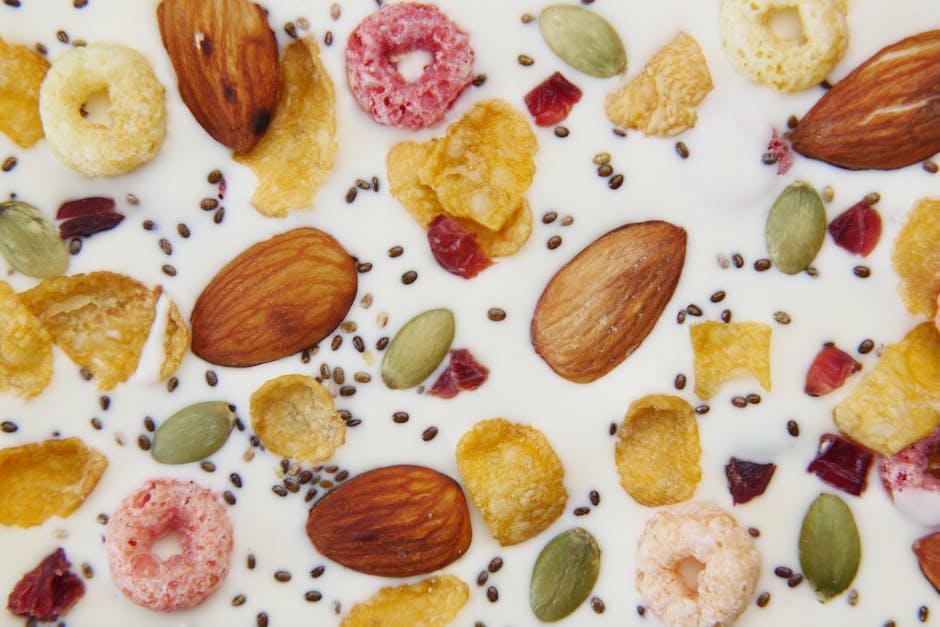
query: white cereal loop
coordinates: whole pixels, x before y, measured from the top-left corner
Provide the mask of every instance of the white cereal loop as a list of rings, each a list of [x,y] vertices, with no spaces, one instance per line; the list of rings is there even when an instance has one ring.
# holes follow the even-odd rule
[[[43,127],[50,149],[66,165],[88,176],[112,176],[126,173],[151,160],[156,154],[164,139],[166,123],[164,88],[158,80],[146,58],[138,51],[122,46],[103,44],[94,44],[67,50],[55,60],[40,88],[39,107]],[[82,114],[82,106],[92,97],[103,93],[108,95],[110,124],[104,124],[87,120]]]
[[[721,30],[722,44],[732,64],[738,72],[750,80],[773,87],[779,91],[787,93],[804,90],[821,82],[842,57],[848,44],[845,0],[721,0]],[[771,23],[775,13],[795,9],[800,19],[801,37],[792,39],[778,37],[772,30]]]
[[[637,587],[646,607],[669,627],[708,627],[732,624],[751,602],[760,573],[760,556],[749,533],[728,513],[716,505],[706,502],[686,502],[659,510],[648,523],[639,541],[636,558],[637,568]],[[691,562],[701,564],[695,589],[690,588],[683,574],[684,567]]]

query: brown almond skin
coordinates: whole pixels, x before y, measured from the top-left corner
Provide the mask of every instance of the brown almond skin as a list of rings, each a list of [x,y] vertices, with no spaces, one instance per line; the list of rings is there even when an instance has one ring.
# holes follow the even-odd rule
[[[918,560],[921,571],[935,589],[940,593],[940,531],[918,539],[914,542],[912,548]]]
[[[672,295],[680,277],[684,262],[687,236],[684,229],[663,221],[649,221],[624,225],[606,234],[588,246],[556,273],[540,296],[531,325],[531,338],[535,350],[556,373],[572,382],[586,383],[596,380],[624,361],[642,342],[652,330]]]
[[[791,138],[793,148],[805,156],[848,169],[897,169],[925,160],[940,151],[940,30],[933,30],[910,37],[884,48],[858,67],[826,93],[801,120],[793,131]]]
[[[395,465],[376,469],[362,474],[332,490],[313,506],[309,514],[306,528],[308,536],[318,551],[326,557],[359,572],[386,577],[404,577],[432,572],[450,564],[466,552],[473,537],[468,508],[464,494],[457,482],[448,476],[426,467],[411,465]]]
[[[277,106],[278,56],[277,43],[263,8],[247,0],[163,0],[156,11],[162,40],[176,73],[181,97],[199,124],[216,140],[239,153],[247,153],[263,137]]]
[[[278,235],[250,247],[226,265],[212,280],[197,299],[191,315],[192,351],[203,359],[217,365],[244,367],[275,360],[290,355],[315,344],[328,335],[341,323],[352,305],[357,291],[357,276],[354,260],[331,235],[313,228],[299,228]]]

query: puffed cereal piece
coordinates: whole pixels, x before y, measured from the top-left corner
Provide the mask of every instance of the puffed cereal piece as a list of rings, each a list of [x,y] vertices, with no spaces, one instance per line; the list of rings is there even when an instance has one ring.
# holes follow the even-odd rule
[[[727,323],[709,321],[690,326],[690,334],[694,354],[695,394],[704,400],[710,399],[724,382],[742,375],[750,375],[756,378],[765,390],[771,391],[770,355],[771,328],[766,324],[754,322],[737,322]]]
[[[190,332],[176,304],[171,301],[168,306],[167,317],[167,323],[164,335],[164,360],[161,365],[160,372],[160,380],[165,380],[174,374],[190,344]]]
[[[452,623],[469,598],[469,588],[467,584],[453,575],[441,575],[424,579],[415,583],[383,588],[368,600],[353,606],[340,623],[340,627],[372,627],[378,625],[385,627],[442,627]]]
[[[333,398],[324,386],[312,377],[296,374],[288,374],[269,380],[253,393],[250,400],[250,409],[252,428],[268,449],[277,454],[290,459],[312,463],[329,459],[338,447],[345,442],[346,423],[335,410]]]
[[[67,438],[60,440],[52,440],[0,449],[0,474],[3,478],[4,486],[0,493],[0,524],[27,527],[37,526],[53,516],[67,517],[79,507],[95,487],[107,466],[107,459],[99,451],[88,447],[78,438]]]
[[[893,266],[899,277],[899,291],[909,311],[916,315],[922,314],[932,318],[938,315],[938,297],[940,297],[940,246],[936,243],[940,242],[940,199],[925,199],[920,200],[909,212],[904,225],[897,236],[892,254]]]
[[[692,497],[701,478],[701,449],[695,414],[691,405],[679,397],[668,395],[649,395],[632,402],[618,431],[615,452],[616,463],[622,487],[641,505],[653,507],[681,502]]]
[[[713,87],[712,81],[706,60],[696,40],[685,32],[680,32],[673,40],[658,52],[632,81],[606,96],[605,112],[612,123],[623,128],[635,128],[647,135],[667,137],[676,135],[694,126],[697,121],[696,107]]]
[[[151,290],[137,280],[122,274],[103,271],[59,277],[50,281],[44,281],[19,295],[21,299],[49,332],[55,344],[59,345],[75,363],[91,372],[99,389],[109,390],[119,383],[127,380],[135,371],[156,315],[156,303],[162,290],[159,286]]]
[[[472,429],[461,437],[456,449],[457,466],[472,500],[481,511],[484,521],[495,539],[505,546],[519,543],[540,533],[563,513],[567,499],[567,493],[563,484],[564,469],[560,460],[543,433],[531,426],[513,423],[501,418],[479,421]]]
[[[51,379],[53,372],[52,338],[40,322],[24,304],[6,282],[0,280],[0,390],[9,391],[25,399],[31,398],[43,391]]]
[[[20,147],[29,148],[45,135],[39,113],[39,91],[50,65],[48,61],[34,51],[25,46],[9,44],[0,39],[0,131],[7,135]]]
[[[842,433],[859,443],[886,456],[894,455],[907,446],[931,434],[940,424],[940,333],[932,322],[924,322],[913,329],[897,344],[887,346],[875,367],[866,374],[848,396],[838,403],[833,410],[834,419]]]

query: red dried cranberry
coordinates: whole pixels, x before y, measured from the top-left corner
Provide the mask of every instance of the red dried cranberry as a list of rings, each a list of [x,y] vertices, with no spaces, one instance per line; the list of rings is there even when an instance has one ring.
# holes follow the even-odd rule
[[[478,362],[467,349],[456,349],[451,351],[448,366],[433,385],[428,394],[442,398],[453,398],[462,390],[474,390],[481,386],[488,378],[489,369]]]
[[[85,585],[78,576],[68,570],[71,565],[62,549],[58,548],[55,552],[45,558],[16,584],[8,599],[8,609],[15,614],[42,622],[53,622],[66,613],[85,593]]]
[[[842,386],[848,377],[861,369],[861,364],[845,351],[833,346],[826,346],[815,357],[807,373],[804,390],[809,396],[820,396],[825,395]]]
[[[779,135],[775,129],[773,129],[772,137],[768,145],[768,153],[773,159],[768,163],[777,163],[777,175],[784,175],[791,169],[793,161],[791,150],[789,143]]]
[[[110,211],[108,212],[99,213],[73,218],[59,224],[59,232],[61,239],[67,239],[77,236],[89,236],[95,233],[111,229],[115,227],[124,219],[123,215],[117,212]]]
[[[56,214],[56,219],[63,219],[74,218],[112,211],[115,209],[115,202],[113,198],[109,197],[90,197],[81,199],[67,201],[60,206]]]
[[[734,505],[744,503],[764,493],[776,469],[775,463],[768,463],[764,464],[743,460],[733,457],[725,467],[725,471]]]
[[[825,434],[821,436],[816,458],[809,465],[807,470],[817,475],[820,479],[841,490],[857,496],[863,492],[866,486],[868,471],[874,459],[874,455],[871,451],[852,441],[838,434]]]
[[[569,81],[560,72],[556,72],[547,79],[531,90],[525,97],[525,102],[529,111],[534,118],[538,126],[552,126],[564,120],[574,105],[580,100],[582,93],[580,89]]]
[[[427,235],[432,254],[441,266],[450,273],[466,278],[471,278],[494,263],[485,254],[476,239],[476,234],[469,232],[453,219],[444,215],[438,215],[429,225]]]
[[[428,393],[432,396],[440,398],[449,399],[455,397],[459,392],[457,381],[453,370],[449,364],[448,366],[441,374],[432,386]]]
[[[834,219],[828,226],[828,231],[836,244],[852,253],[867,256],[875,247],[879,241],[882,229],[882,221],[878,212],[869,205],[866,201],[862,200],[851,207]]]

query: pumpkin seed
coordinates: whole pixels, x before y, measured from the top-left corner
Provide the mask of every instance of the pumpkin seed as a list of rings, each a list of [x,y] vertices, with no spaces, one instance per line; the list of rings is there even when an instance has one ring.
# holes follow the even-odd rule
[[[14,200],[0,203],[0,252],[13,269],[28,276],[41,279],[53,279],[65,273],[69,264],[69,252],[52,223],[44,217],[38,209],[24,202]]]
[[[392,340],[384,354],[381,370],[383,380],[390,389],[406,389],[416,386],[429,376],[445,357],[453,339],[455,330],[454,316],[450,310],[441,308],[426,311],[409,320],[398,332]]]
[[[832,494],[821,494],[810,506],[803,521],[799,541],[799,557],[801,568],[805,577],[815,591],[819,600],[824,602],[841,593],[849,587],[856,574],[861,556],[861,544],[856,524],[852,512],[842,499]]]
[[[821,198],[813,187],[805,183],[798,182],[789,186],[779,195],[771,209],[765,225],[765,235],[767,247],[774,264],[782,271],[788,274],[796,274],[808,267],[818,253],[824,241],[827,226],[825,209]]]
[[[155,432],[151,452],[156,461],[168,464],[182,464],[204,459],[221,448],[227,440],[236,418],[228,403],[221,401],[206,401],[187,406],[169,417]]]
[[[603,78],[611,77],[624,71],[627,63],[626,53],[622,41],[611,25],[594,11],[575,5],[559,4],[549,6],[542,10],[539,20],[540,32],[547,45],[566,63],[575,69],[592,76]]]
[[[543,548],[534,565],[530,587],[530,604],[537,618],[544,622],[555,622],[574,612],[586,599],[597,581],[600,565],[600,550],[592,535],[582,528],[574,528],[557,535]]]

